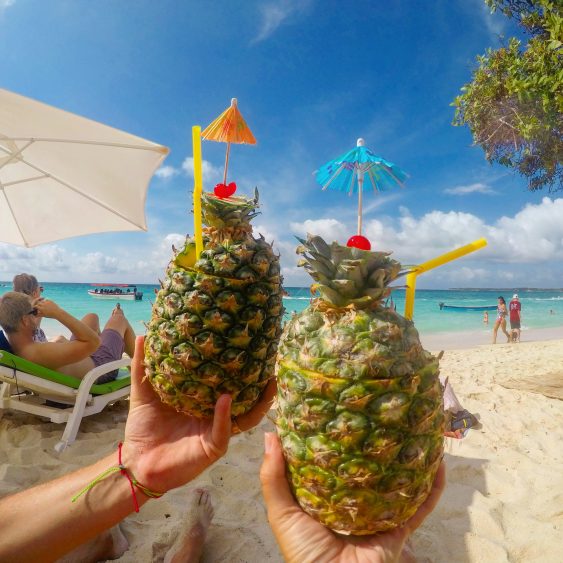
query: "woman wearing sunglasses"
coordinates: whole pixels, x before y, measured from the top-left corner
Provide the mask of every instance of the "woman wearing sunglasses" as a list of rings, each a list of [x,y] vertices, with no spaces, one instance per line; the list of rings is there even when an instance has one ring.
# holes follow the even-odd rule
[[[13,291],[23,293],[31,297],[32,301],[34,301],[40,298],[44,288],[40,286],[35,276],[24,273],[16,275],[13,279]],[[37,319],[37,326],[33,335],[33,340],[36,342],[47,342],[48,340],[43,330],[40,328],[41,318]],[[34,316],[38,316],[36,312]]]

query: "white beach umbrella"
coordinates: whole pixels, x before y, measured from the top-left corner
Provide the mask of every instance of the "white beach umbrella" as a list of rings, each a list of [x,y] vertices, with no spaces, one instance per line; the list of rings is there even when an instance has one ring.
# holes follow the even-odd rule
[[[113,128],[5,90],[0,89],[0,241],[28,247],[67,238],[100,232],[146,230],[145,205],[147,189],[151,178],[168,153],[168,148]]]

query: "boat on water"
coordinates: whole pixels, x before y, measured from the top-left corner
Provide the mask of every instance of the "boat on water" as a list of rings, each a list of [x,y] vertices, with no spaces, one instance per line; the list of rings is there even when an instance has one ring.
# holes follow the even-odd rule
[[[140,301],[143,297],[143,293],[137,290],[136,284],[90,284],[96,289],[89,289],[88,294],[95,298],[113,300],[123,300]]]
[[[439,306],[441,310],[449,310],[462,312],[465,311],[493,311],[497,309],[497,305],[477,306],[464,306],[448,305],[440,301]]]

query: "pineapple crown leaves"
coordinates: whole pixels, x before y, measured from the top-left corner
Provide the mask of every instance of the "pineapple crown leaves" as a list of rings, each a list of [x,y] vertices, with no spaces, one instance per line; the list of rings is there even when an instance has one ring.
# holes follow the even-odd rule
[[[390,252],[372,252],[344,246],[334,242],[329,245],[320,236],[308,234],[306,240],[297,237],[300,243],[296,251],[302,257],[297,264],[305,269],[317,283],[311,288],[322,293],[320,298],[336,307],[345,307],[352,305],[358,308],[363,308],[373,306],[388,296],[392,289],[387,286],[400,275],[407,272],[401,272],[401,264],[390,258]]]
[[[217,229],[224,229],[249,226],[251,220],[260,213],[255,210],[259,205],[259,196],[258,191],[255,187],[254,195],[253,199],[242,196],[234,196],[227,198],[218,198],[214,194],[205,192],[201,197],[203,221],[209,227],[213,227]]]

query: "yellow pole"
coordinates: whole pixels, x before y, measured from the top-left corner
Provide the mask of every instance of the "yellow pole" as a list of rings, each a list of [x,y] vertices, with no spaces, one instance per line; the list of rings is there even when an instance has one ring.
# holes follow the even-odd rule
[[[415,271],[411,271],[406,277],[406,281],[405,306],[405,310],[404,315],[407,320],[412,320],[414,311],[414,303],[416,287],[417,275]]]
[[[404,314],[405,318],[412,320],[414,312],[414,305],[416,285],[416,280],[417,276],[423,273],[449,262],[457,259],[465,255],[480,249],[487,245],[487,241],[484,237],[462,247],[453,250],[414,267],[412,271],[407,275],[406,279],[407,287],[405,295],[405,305]]]
[[[202,189],[202,167],[201,144],[201,126],[193,126],[192,129],[193,156],[194,160],[194,182],[193,201],[194,223],[194,235],[196,243],[196,260],[198,260],[203,250],[202,227],[201,199]]]
[[[415,267],[417,272],[419,274],[427,271],[459,258],[465,255],[480,249],[487,245],[486,239],[482,238],[471,243],[439,256],[421,264]]]

